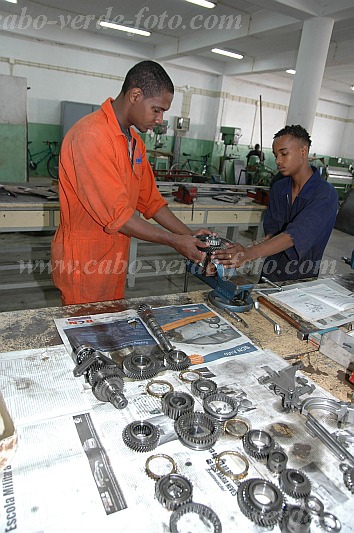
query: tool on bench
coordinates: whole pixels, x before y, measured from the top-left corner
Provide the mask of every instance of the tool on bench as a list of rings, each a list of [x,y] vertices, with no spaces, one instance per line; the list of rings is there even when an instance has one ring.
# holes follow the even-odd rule
[[[212,305],[220,309],[227,309],[235,313],[249,311],[253,305],[253,300],[250,294],[253,288],[253,284],[248,281],[245,277],[236,274],[236,269],[224,269],[223,264],[211,262],[211,255],[215,250],[226,249],[226,244],[232,242],[217,236],[211,235],[201,235],[196,237],[209,246],[206,248],[200,248],[200,250],[206,253],[205,259],[201,264],[197,264],[190,261],[186,262],[186,273],[184,291],[187,292],[188,276],[189,272],[213,288],[213,290],[208,294],[208,298]]]
[[[351,269],[353,269],[354,271],[354,249],[352,252],[351,258],[345,257],[342,256],[341,259],[342,260],[347,264],[350,265]]]
[[[273,325],[274,331],[275,334],[280,335],[281,333],[281,328],[279,324],[272,319],[265,313],[260,309],[260,303],[257,301],[254,302],[254,307],[257,311],[259,313],[267,320]]]
[[[266,277],[262,275],[261,280],[262,281],[269,284],[273,287],[277,289],[278,291],[282,291],[284,289],[281,286],[273,282]]]
[[[196,200],[197,196],[197,187],[193,185],[179,185],[177,191],[172,192],[173,196],[175,196],[174,200],[181,203],[189,205],[193,205]]]

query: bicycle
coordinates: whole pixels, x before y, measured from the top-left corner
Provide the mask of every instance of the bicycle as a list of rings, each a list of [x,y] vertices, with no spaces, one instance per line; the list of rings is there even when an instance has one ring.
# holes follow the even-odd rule
[[[58,179],[58,168],[59,164],[58,141],[43,141],[43,143],[47,145],[47,149],[32,154],[29,146],[33,142],[28,140],[28,170],[36,170],[39,164],[47,158],[47,162],[46,164],[49,175],[54,179]]]
[[[172,165],[168,173],[167,178],[173,181],[186,181],[193,180],[193,178],[201,177],[209,181],[215,176],[221,177],[220,176],[219,170],[214,166],[207,163],[211,155],[211,151],[210,153],[203,155],[198,158],[190,158],[191,154],[183,153],[186,158],[183,162],[178,162]]]

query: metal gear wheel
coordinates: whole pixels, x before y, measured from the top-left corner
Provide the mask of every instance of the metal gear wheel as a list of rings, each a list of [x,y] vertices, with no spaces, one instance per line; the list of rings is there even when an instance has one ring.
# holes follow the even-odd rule
[[[193,489],[191,482],[186,478],[178,474],[169,474],[160,478],[155,485],[155,495],[158,501],[166,508],[172,511],[178,508],[180,505],[191,502]]]
[[[263,527],[269,527],[278,523],[282,517],[284,501],[283,495],[277,486],[271,482],[260,478],[254,478],[243,481],[239,486],[237,494],[238,503],[241,511],[248,518],[255,523]],[[266,497],[268,503],[263,503]]]
[[[309,533],[311,525],[311,514],[305,509],[299,506],[287,505],[284,512],[280,527],[281,533]]]
[[[216,392],[208,395],[204,398],[203,403],[203,407],[206,413],[221,422],[225,421],[236,416],[238,409],[239,404],[236,400],[229,396],[223,393]],[[218,404],[222,406],[220,408]]]
[[[194,408],[194,401],[193,397],[189,394],[184,392],[176,391],[166,393],[161,399],[162,405],[162,409],[164,414],[174,420],[176,420],[183,414],[192,412]]]
[[[317,516],[319,516],[323,514],[324,510],[324,505],[321,500],[315,496],[311,495],[310,495],[305,499],[304,506],[305,510],[312,515]]]
[[[210,256],[214,251],[219,250],[225,249],[227,248],[226,244],[232,244],[230,240],[218,236],[208,235],[197,235],[196,238],[197,238],[202,242],[208,245],[208,247],[206,248],[199,248],[200,250],[204,252],[208,255]]]
[[[275,443],[273,438],[270,434],[263,430],[258,430],[254,429],[247,432],[243,438],[243,445],[246,452],[251,456],[258,460],[261,460],[267,458],[270,452],[273,450]]]
[[[108,375],[106,370],[105,376],[95,380],[92,386],[92,391],[95,397],[100,401],[109,402],[113,405],[118,409],[124,409],[128,403],[127,399],[123,393],[123,389],[124,385],[121,377],[113,371],[110,373]]]
[[[279,483],[282,490],[288,495],[296,499],[300,499],[305,498],[309,496],[311,491],[311,483],[308,477],[302,472],[298,470],[294,469],[286,469],[280,473],[279,479]]]
[[[348,490],[352,493],[354,493],[354,467],[344,463],[341,463],[339,467],[340,469],[343,473],[343,479],[344,483]]]
[[[179,533],[178,523],[181,517],[189,513],[197,514],[204,525],[203,529],[205,529],[205,523],[207,520],[210,532],[212,527],[215,533],[222,533],[222,527],[221,522],[219,518],[215,512],[209,507],[199,503],[190,502],[182,505],[175,511],[172,514],[170,518],[170,529],[171,533]]]
[[[159,442],[160,436],[160,429],[147,421],[134,421],[126,426],[122,434],[123,441],[128,447],[137,452],[145,452],[150,451],[156,448]]]
[[[221,432],[221,428],[217,421],[212,417],[202,412],[186,413],[179,417],[175,424],[175,430],[180,441],[186,446],[195,450],[206,450],[212,447],[217,440]]]
[[[204,378],[200,378],[192,382],[191,387],[191,391],[193,395],[202,399],[203,399],[210,394],[215,393],[217,390],[217,385],[213,380]]]
[[[153,377],[162,369],[159,363],[156,358],[151,355],[132,354],[132,355],[125,357],[123,361],[123,370],[125,375],[129,378],[137,380],[151,379]]]
[[[184,370],[188,368],[191,364],[190,359],[186,353],[181,350],[174,349],[164,355],[164,364],[166,368],[171,370],[178,371]]]

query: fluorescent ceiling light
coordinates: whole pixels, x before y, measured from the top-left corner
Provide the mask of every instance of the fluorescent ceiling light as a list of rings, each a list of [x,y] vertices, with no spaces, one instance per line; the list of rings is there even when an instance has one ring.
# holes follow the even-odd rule
[[[239,59],[243,59],[244,56],[241,54],[217,48],[213,48],[211,51],[218,54],[227,56],[232,58]]]
[[[296,74],[296,70],[292,69],[288,69],[287,68],[286,73],[294,75]]]
[[[202,0],[185,0],[190,3],[192,3],[209,9],[215,7],[217,3],[216,1]]]
[[[129,33],[134,34],[145,36],[150,36],[151,32],[145,30],[141,30],[139,29],[121,25],[109,22],[103,21],[99,21],[100,27],[101,26],[117,30],[122,31]]]
[[[4,0],[10,3],[12,3],[16,4],[17,2],[17,0]]]
[[[353,92],[354,90],[354,86],[353,84],[350,88]]]

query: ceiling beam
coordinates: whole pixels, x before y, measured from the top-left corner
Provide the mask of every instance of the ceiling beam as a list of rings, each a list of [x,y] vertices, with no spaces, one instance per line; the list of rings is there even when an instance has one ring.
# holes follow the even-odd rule
[[[305,20],[312,16],[318,16],[320,10],[320,6],[318,0],[249,0],[251,4],[255,5],[258,7],[278,13],[293,17],[300,20]]]

